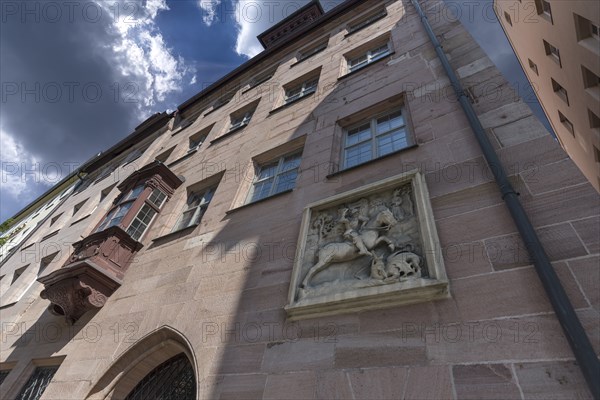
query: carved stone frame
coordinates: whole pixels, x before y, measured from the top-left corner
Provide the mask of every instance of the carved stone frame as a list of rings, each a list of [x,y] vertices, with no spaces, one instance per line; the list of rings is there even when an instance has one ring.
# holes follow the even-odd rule
[[[449,297],[449,285],[445,269],[440,245],[424,176],[417,169],[333,196],[311,204],[304,209],[288,297],[288,303],[285,307],[289,320],[295,320],[384,308],[413,303],[430,301]],[[313,213],[349,202],[358,200],[362,197],[388,190],[410,182],[411,184],[420,231],[424,257],[428,266],[428,276],[408,281],[391,284],[351,290],[344,293],[337,292],[300,301],[296,301],[302,278],[302,262],[305,254],[310,223]]]

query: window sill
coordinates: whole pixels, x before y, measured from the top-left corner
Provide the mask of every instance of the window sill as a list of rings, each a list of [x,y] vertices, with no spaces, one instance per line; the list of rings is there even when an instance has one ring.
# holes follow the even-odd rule
[[[292,68],[310,59],[316,55],[326,50],[327,48],[327,46],[322,49],[308,56],[307,57],[297,61],[289,66]]]
[[[185,234],[189,233],[195,229],[199,224],[194,224],[187,227],[174,231],[168,233],[164,235],[158,237],[151,240],[153,242],[157,242],[174,236],[180,234]]]
[[[279,197],[292,192],[295,190],[293,189],[290,189],[283,191],[262,199],[257,200],[253,202],[245,204],[235,208],[229,210],[225,212],[226,214],[227,215],[260,203]]]
[[[387,154],[383,156],[373,159],[357,165],[334,172],[326,176],[326,180],[327,179],[333,178],[345,173],[377,162],[393,156],[399,153],[416,148],[419,144],[414,144],[409,146]]]
[[[249,125],[247,124],[246,124],[231,130],[230,130],[224,134],[210,141],[211,146],[212,145],[220,141],[225,138],[226,138],[243,129],[247,126]]]
[[[577,42],[583,47],[590,51],[591,51],[596,54],[600,54],[600,41],[590,36],[580,40],[580,41]]]
[[[195,154],[198,150],[199,149],[195,149],[195,150],[188,152],[183,156],[173,161],[166,166],[169,168],[181,162]]]
[[[296,99],[290,102],[284,104],[270,111],[269,114],[270,115],[274,114],[302,100],[310,97],[316,93],[316,90]]]
[[[92,215],[90,214],[89,214],[85,216],[80,218],[69,225],[71,226],[75,225],[84,220],[90,217]]]
[[[360,68],[353,71],[349,72],[342,76],[338,78],[338,81],[341,81],[362,71],[373,65],[377,64],[384,60],[387,60],[396,53],[395,52],[394,50],[387,55]]]

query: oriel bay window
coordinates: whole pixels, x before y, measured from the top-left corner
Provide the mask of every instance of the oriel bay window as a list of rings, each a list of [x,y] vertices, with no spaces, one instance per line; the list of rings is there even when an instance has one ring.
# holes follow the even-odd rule
[[[143,247],[141,240],[164,205],[182,183],[183,179],[175,175],[169,168],[159,161],[155,161],[128,176],[118,187],[122,194],[115,201],[112,207],[93,233],[80,241],[73,244],[74,252],[62,267],[38,279],[45,287],[39,296],[50,301],[48,308],[52,314],[64,316],[69,323],[73,323],[89,310],[101,308],[109,297],[119,286],[136,252]]]
[[[345,130],[343,152],[343,168],[346,169],[386,155],[408,147],[413,146],[413,142],[408,130],[404,114],[404,109],[402,108],[383,114],[351,126]]]

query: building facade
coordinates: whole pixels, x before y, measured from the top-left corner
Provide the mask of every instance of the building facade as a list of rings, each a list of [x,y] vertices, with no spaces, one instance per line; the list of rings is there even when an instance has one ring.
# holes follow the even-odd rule
[[[350,0],[325,13],[315,0],[260,36],[266,50],[168,114],[156,115],[90,165],[90,172],[53,214],[67,216],[52,238],[30,237],[2,267],[2,274],[53,256],[41,272],[28,276],[32,283],[14,305],[2,305],[1,398],[49,399],[368,398],[592,398],[464,114],[410,0]],[[595,349],[599,352],[598,281],[600,203],[596,192],[457,20],[444,19],[445,2],[423,2],[431,23],[499,155]],[[57,228],[42,225],[39,236]]]
[[[599,2],[586,0],[572,1],[540,0],[495,0],[495,9],[499,20],[556,134],[561,145],[596,189],[600,191],[600,10]]]

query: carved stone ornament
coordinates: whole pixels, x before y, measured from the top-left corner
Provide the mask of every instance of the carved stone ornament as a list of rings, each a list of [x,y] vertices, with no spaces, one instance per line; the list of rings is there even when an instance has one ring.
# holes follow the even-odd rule
[[[381,308],[448,297],[448,283],[424,177],[417,170],[377,182],[312,204],[305,207],[286,310],[291,319],[298,319]]]
[[[53,273],[37,279],[46,287],[40,294],[40,298],[47,299],[51,302],[48,309],[52,314],[64,316],[68,323],[72,324],[88,311],[103,307],[110,295],[120,286],[121,282],[113,277],[107,275],[101,268],[89,263],[82,262],[68,267],[59,269]]]

